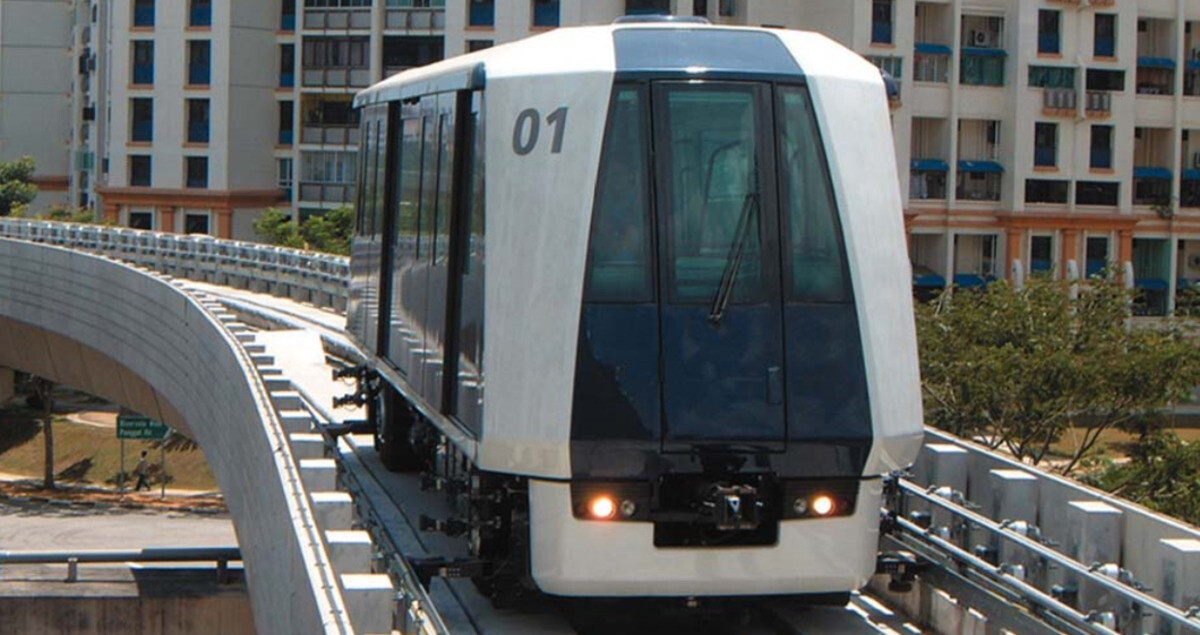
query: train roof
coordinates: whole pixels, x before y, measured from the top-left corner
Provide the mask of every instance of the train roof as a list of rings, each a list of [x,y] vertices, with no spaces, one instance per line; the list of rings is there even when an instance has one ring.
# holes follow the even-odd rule
[[[762,75],[789,76],[833,75],[882,83],[878,69],[850,50],[821,34],[803,31],[705,24],[673,21],[621,22],[603,26],[564,27],[542,34],[399,73],[360,92],[354,100],[357,106],[449,91],[483,88],[488,80],[527,76],[649,71],[700,72],[712,71],[747,72]]]

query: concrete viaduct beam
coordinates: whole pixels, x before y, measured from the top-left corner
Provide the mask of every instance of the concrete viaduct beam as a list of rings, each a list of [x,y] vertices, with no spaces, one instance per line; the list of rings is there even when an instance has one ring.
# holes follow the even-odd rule
[[[233,335],[195,300],[167,279],[118,262],[52,246],[0,239],[0,365],[31,372],[102,396],[183,430],[200,444],[218,480],[232,514],[246,568],[257,633],[353,633],[339,589],[287,440],[252,363]]]

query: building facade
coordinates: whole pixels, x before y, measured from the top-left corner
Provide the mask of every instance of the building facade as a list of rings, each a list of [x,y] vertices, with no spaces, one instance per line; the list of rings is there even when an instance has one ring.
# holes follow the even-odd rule
[[[34,181],[39,187],[39,195],[32,204],[34,209],[45,209],[68,204],[70,133],[73,58],[70,45],[73,4],[68,0],[4,0],[0,5],[0,162],[12,161],[24,156],[33,156],[37,167]]]
[[[893,125],[917,288],[931,291],[951,285],[970,286],[1013,275],[1082,276],[1132,266],[1148,313],[1171,311],[1180,287],[1200,280],[1200,36],[1200,0],[448,0],[184,0],[76,0],[70,53],[81,60],[72,89],[71,197],[121,224],[252,239],[251,222],[265,206],[288,208],[300,219],[353,201],[358,119],[350,105],[354,92],[395,72],[566,25],[608,23],[624,14],[663,13],[704,16],[714,23],[818,30],[854,49],[893,75],[901,89],[893,104]],[[6,7],[61,3],[3,0]]]

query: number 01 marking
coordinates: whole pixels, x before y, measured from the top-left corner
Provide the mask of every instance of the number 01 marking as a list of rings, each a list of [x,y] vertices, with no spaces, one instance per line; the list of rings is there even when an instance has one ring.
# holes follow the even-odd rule
[[[540,136],[541,116],[538,110],[531,108],[522,111],[518,116],[514,125],[513,138],[513,149],[516,154],[522,156],[528,155],[536,149]],[[551,154],[559,154],[562,150],[568,113],[568,108],[564,106],[555,110],[546,117],[546,123],[554,128],[551,150]]]

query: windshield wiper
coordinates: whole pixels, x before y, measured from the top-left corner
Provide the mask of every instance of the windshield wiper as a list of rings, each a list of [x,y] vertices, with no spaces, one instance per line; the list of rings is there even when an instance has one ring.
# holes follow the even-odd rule
[[[740,214],[733,241],[730,248],[717,292],[713,299],[712,305],[708,319],[713,324],[719,324],[723,318],[732,296],[751,227],[752,214],[756,217],[759,209],[759,198],[757,192],[750,192],[745,196],[742,210]]]

